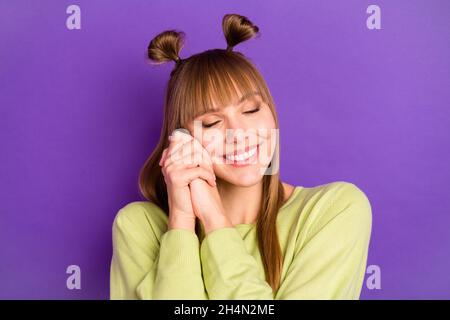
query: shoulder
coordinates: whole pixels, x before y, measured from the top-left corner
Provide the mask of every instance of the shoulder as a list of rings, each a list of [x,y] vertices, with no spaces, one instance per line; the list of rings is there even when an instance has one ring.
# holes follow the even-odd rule
[[[307,200],[305,205],[308,209],[305,223],[310,237],[323,230],[332,230],[335,226],[341,232],[350,232],[350,234],[361,233],[370,233],[372,218],[372,211],[371,204],[365,192],[356,185],[350,182],[342,181],[336,181],[307,189]],[[328,225],[332,225],[333,228],[323,228]]]
[[[155,235],[159,239],[162,234],[166,231],[168,218],[164,211],[160,207],[153,203],[148,201],[135,201],[127,204],[118,210],[113,222],[113,232],[122,231],[120,232],[131,233],[136,237],[149,235],[151,233]]]
[[[358,205],[366,206],[370,206],[370,202],[367,196],[363,190],[353,183],[345,181],[337,181],[318,186],[314,188],[315,192],[320,194],[322,199],[328,202],[330,206],[336,207],[348,205],[350,203]]]

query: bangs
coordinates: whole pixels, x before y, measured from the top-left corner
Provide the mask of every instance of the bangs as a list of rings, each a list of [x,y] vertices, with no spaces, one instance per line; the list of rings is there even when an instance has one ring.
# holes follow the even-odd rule
[[[177,80],[178,85],[173,92],[174,103],[179,104],[174,106],[179,112],[180,127],[184,127],[186,123],[191,121],[203,113],[216,111],[227,106],[238,102],[241,97],[257,92],[265,100],[264,90],[258,80],[258,77],[253,76],[255,71],[251,65],[241,58],[237,58],[227,54],[209,54],[205,53],[201,56],[193,57],[181,71]]]

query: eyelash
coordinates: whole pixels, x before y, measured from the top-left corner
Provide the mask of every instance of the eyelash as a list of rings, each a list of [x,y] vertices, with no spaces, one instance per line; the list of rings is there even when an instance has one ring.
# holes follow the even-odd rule
[[[203,124],[203,127],[207,128],[211,127],[220,121],[215,121],[217,122],[213,122],[212,124]]]
[[[259,106],[254,109],[243,113],[254,113],[260,110],[260,106]]]
[[[250,114],[258,112],[260,110],[260,106],[259,106],[254,109],[249,111],[243,112],[246,114]],[[208,128],[213,126],[219,122],[221,121],[219,120],[210,124],[203,124],[203,127]]]

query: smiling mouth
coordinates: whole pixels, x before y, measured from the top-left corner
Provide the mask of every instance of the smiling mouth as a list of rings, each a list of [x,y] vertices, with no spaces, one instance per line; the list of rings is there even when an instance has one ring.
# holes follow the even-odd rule
[[[261,144],[256,145],[251,147],[247,147],[244,152],[242,151],[238,153],[239,152],[232,153],[225,155],[223,155],[223,158],[227,160],[235,163],[238,162],[244,162],[249,159],[253,157],[257,152],[258,148]]]

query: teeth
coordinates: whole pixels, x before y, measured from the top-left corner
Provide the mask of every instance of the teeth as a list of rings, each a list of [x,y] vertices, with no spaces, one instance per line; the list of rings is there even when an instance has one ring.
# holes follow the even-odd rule
[[[239,155],[228,155],[227,154],[226,159],[234,162],[235,161],[244,161],[251,157],[256,153],[257,147],[255,147],[246,152],[245,152]]]

